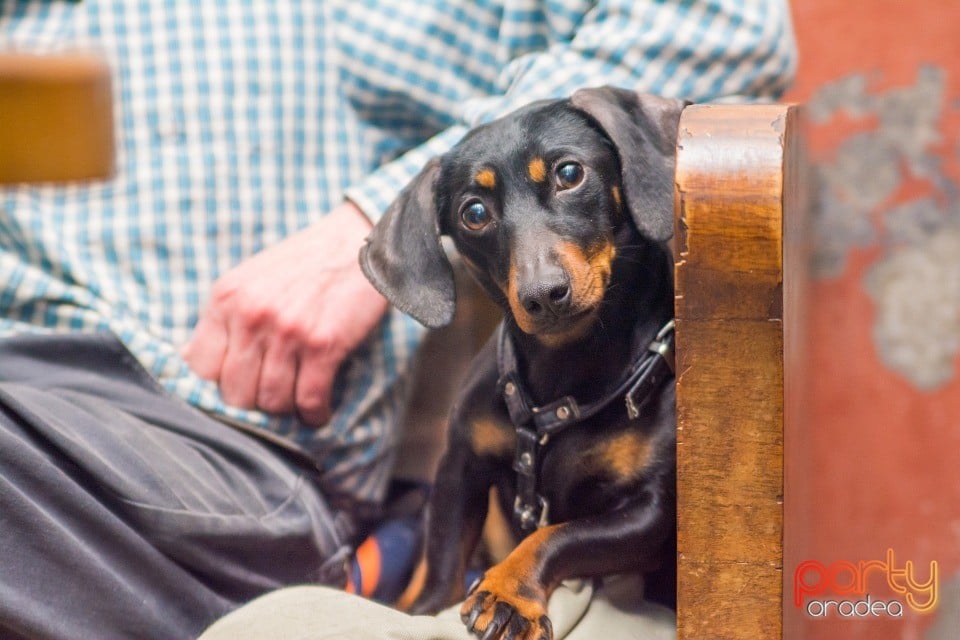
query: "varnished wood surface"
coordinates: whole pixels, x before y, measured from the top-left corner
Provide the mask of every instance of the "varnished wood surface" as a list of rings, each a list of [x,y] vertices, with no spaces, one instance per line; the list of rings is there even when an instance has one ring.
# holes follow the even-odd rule
[[[783,637],[784,509],[784,430],[792,415],[787,399],[795,374],[794,352],[802,322],[802,185],[798,108],[785,105],[692,106],[686,109],[680,122],[676,184],[676,278],[679,525],[678,529],[678,624],[680,640],[776,640]]]
[[[23,53],[0,52],[0,184],[39,182],[55,182],[106,178],[112,175],[114,168],[114,143],[110,70],[99,56],[87,53],[76,53],[40,56]]]

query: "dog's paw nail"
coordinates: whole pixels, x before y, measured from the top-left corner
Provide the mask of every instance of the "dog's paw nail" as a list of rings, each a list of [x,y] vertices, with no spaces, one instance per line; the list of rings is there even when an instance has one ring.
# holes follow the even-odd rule
[[[500,633],[502,627],[495,622],[491,622],[486,631],[481,638],[481,640],[492,640],[498,637]]]
[[[482,610],[478,607],[474,607],[468,614],[460,616],[461,618],[467,628],[470,630],[474,629],[475,624],[477,620],[481,614]]]
[[[548,616],[541,616],[538,621],[540,626],[543,630],[540,640],[553,640],[554,634],[553,635],[552,623]]]

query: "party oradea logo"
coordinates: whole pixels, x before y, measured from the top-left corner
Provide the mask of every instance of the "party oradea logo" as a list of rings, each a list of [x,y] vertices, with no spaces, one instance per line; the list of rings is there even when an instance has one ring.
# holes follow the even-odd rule
[[[938,562],[930,561],[929,568],[923,567],[918,570],[912,560],[898,564],[893,549],[888,549],[884,560],[862,560],[857,562],[842,560],[827,564],[814,560],[799,563],[794,573],[794,605],[813,618],[874,619],[884,617],[901,618],[911,613],[924,614],[932,612],[938,604]]]

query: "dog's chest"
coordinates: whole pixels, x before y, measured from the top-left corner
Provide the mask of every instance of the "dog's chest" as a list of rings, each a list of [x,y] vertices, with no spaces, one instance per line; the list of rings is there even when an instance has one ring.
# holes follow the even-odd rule
[[[634,499],[659,455],[657,449],[659,445],[654,437],[644,432],[640,425],[625,418],[612,423],[601,416],[572,426],[564,432],[553,437],[544,445],[538,448],[536,456],[536,493],[548,504],[548,518],[551,523],[580,518],[612,510]],[[514,465],[503,465],[499,485],[508,505],[514,505],[516,498],[523,493],[516,462],[519,456],[514,452]]]

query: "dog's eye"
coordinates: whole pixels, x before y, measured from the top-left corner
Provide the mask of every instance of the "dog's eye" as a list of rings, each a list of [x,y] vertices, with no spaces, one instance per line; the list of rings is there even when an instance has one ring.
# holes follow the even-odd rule
[[[567,162],[557,167],[556,174],[557,185],[561,190],[574,188],[581,183],[584,177],[584,169],[579,163],[573,162]]]
[[[488,225],[491,221],[491,217],[486,208],[481,202],[475,201],[464,208],[461,213],[462,220],[466,227],[474,231],[479,231]]]

